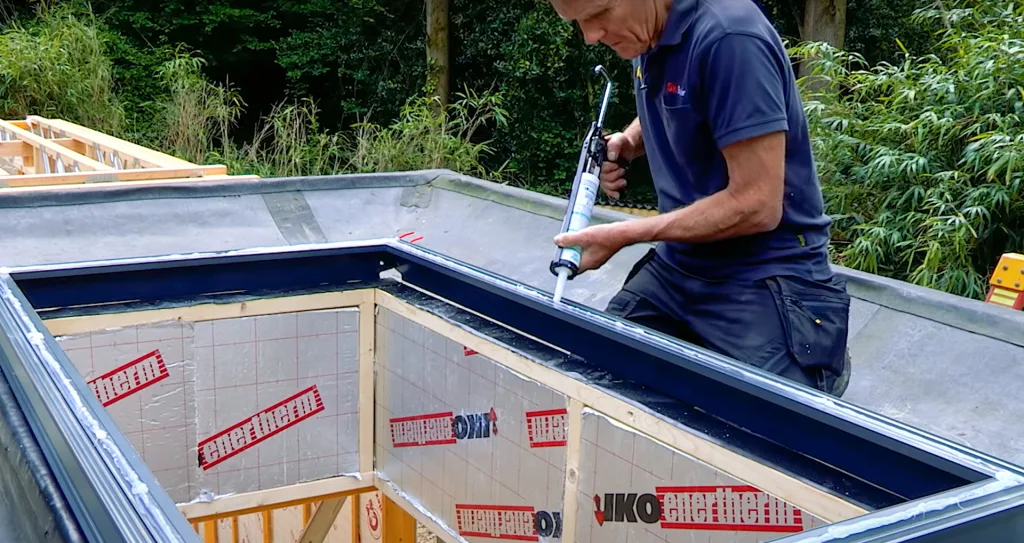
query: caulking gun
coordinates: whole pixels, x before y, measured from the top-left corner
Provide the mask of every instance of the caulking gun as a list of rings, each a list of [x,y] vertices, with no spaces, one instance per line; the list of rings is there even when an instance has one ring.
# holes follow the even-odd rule
[[[606,143],[602,133],[605,116],[612,89],[611,78],[603,66],[598,65],[593,68],[594,73],[603,75],[606,81],[605,88],[597,114],[596,120],[592,122],[589,131],[584,139],[565,217],[564,217],[560,233],[579,231],[589,226],[593,207],[599,188],[599,177],[603,163],[606,159]],[[560,300],[566,281],[577,276],[582,254],[579,247],[559,247],[549,268],[557,278],[554,300],[557,304]]]

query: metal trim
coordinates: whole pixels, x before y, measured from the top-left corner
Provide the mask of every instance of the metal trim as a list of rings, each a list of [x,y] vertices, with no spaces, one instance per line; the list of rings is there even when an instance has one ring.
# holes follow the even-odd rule
[[[0,365],[55,477],[86,539],[98,542],[200,542],[197,536],[106,412],[87,388],[84,381],[30,306],[17,285],[7,273],[0,276]]]
[[[52,512],[54,524],[64,543],[79,543],[85,541],[79,525],[71,511],[51,468],[45,459],[43,452],[13,392],[6,376],[0,370],[0,414],[9,428],[42,498]]]

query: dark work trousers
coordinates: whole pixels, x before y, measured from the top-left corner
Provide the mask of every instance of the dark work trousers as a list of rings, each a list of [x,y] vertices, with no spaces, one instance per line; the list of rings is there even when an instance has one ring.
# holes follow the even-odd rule
[[[828,284],[796,277],[782,276],[746,283],[707,280],[681,272],[667,263],[652,250],[636,263],[624,282],[623,288],[609,301],[606,312],[830,394],[841,395],[848,379],[847,336],[850,300],[843,280],[835,276]]]

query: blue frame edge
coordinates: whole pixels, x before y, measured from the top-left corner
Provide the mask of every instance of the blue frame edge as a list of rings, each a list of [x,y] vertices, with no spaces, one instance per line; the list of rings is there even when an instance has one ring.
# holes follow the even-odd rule
[[[867,515],[777,540],[790,543],[817,541],[1024,541],[1024,469],[696,347],[568,301],[554,305],[549,294],[399,240],[386,239],[79,263],[0,269],[0,364],[83,531],[91,541],[199,541],[196,535],[96,399],[43,324],[41,314],[95,310],[113,303],[142,305],[309,291],[378,286],[381,271],[398,270],[404,282],[563,348],[612,373],[626,371],[640,385],[702,409],[775,442],[851,472],[851,476],[886,489],[895,500]],[[638,369],[637,358],[651,362],[649,371]],[[678,378],[668,388],[666,376]]]

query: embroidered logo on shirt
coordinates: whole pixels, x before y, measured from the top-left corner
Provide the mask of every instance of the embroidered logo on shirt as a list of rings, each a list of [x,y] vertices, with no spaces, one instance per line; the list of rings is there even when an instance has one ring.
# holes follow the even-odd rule
[[[686,90],[680,87],[676,84],[672,82],[668,82],[666,85],[666,91],[670,93],[679,95],[680,96],[686,96]]]

